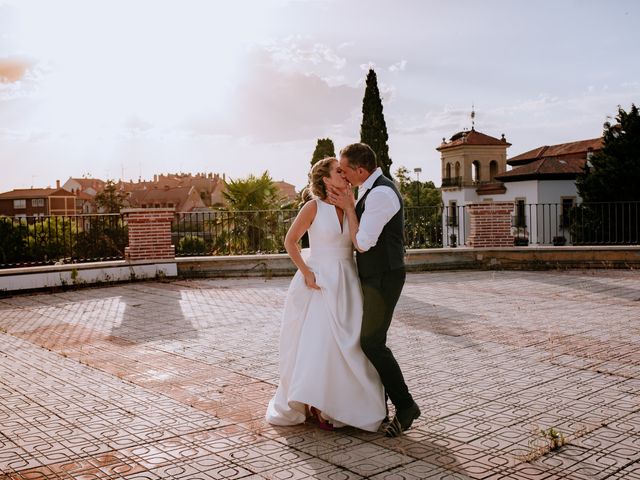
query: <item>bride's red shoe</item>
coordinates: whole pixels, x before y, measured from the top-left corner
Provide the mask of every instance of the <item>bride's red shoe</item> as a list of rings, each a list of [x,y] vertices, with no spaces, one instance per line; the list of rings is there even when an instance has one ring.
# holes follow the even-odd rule
[[[316,419],[318,423],[320,429],[328,431],[333,431],[334,427],[331,423],[322,418],[321,413],[318,409],[312,406],[308,406],[309,415]]]

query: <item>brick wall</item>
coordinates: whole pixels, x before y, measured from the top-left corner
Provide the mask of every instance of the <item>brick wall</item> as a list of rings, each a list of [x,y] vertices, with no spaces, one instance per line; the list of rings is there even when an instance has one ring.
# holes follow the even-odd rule
[[[514,206],[513,202],[502,202],[488,203],[468,204],[466,207],[469,218],[470,232],[468,239],[468,245],[472,247],[510,247],[514,246],[514,237],[511,230],[511,218],[514,210]]]
[[[128,245],[125,249],[125,259],[130,260],[175,259],[175,248],[171,243],[171,225],[176,211],[172,208],[146,208],[144,209],[123,209],[121,213],[125,215],[128,226]]]

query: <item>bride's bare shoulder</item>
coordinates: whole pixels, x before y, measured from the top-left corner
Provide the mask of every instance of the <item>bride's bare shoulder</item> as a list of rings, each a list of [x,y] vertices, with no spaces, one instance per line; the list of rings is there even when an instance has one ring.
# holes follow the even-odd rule
[[[318,207],[316,199],[312,199],[303,205],[298,215],[301,220],[306,220],[310,223],[312,222],[316,215]]]

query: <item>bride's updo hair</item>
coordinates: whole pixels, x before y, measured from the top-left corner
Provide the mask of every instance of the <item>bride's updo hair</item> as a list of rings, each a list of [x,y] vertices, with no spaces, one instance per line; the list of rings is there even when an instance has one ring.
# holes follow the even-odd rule
[[[338,160],[334,157],[327,157],[314,164],[309,174],[309,188],[312,194],[322,200],[325,200],[327,196],[327,188],[323,178],[332,176],[331,175],[332,164]]]

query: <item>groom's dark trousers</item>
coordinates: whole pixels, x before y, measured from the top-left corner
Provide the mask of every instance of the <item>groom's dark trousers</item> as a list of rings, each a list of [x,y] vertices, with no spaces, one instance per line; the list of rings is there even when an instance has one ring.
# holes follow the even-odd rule
[[[387,271],[373,276],[361,277],[364,302],[364,308],[361,335],[361,347],[378,372],[387,394],[392,402],[397,408],[401,409],[410,407],[413,401],[400,368],[390,349],[386,346],[387,334],[392,318],[394,309],[399,298],[405,281],[405,272],[404,268]]]
[[[360,220],[366,208],[366,200],[372,189],[378,186],[386,186],[392,189],[398,198],[401,208],[384,226],[376,244],[366,252],[358,252],[356,258],[363,292],[364,308],[360,342],[364,352],[378,372],[387,395],[398,410],[413,406],[413,399],[409,392],[400,368],[390,349],[386,346],[387,334],[396,304],[400,296],[405,280],[404,255],[404,220],[402,197],[393,182],[382,175],[378,177],[371,187],[356,204],[356,215]]]

